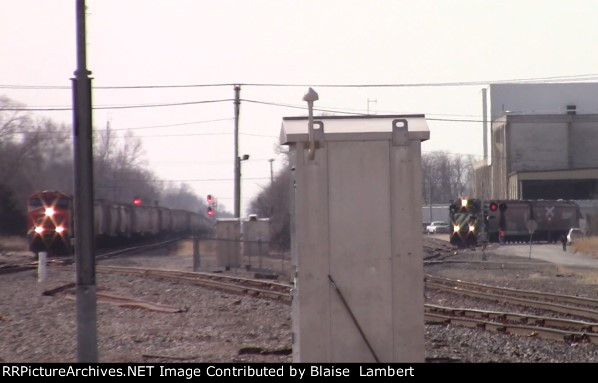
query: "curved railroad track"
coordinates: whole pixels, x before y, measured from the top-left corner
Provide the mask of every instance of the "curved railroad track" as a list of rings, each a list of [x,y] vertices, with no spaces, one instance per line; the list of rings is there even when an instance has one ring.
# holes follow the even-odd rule
[[[586,342],[598,344],[598,323],[585,320],[598,321],[598,300],[582,297],[500,287],[429,275],[424,277],[426,289],[441,291],[456,295],[496,302],[509,304],[521,307],[546,310],[558,314],[561,318],[539,316],[520,313],[449,307],[426,304],[424,308],[426,322],[431,323],[443,323],[478,328],[494,332],[527,336],[531,336],[569,342]],[[584,320],[574,320],[570,317],[577,318],[583,318]]]
[[[594,320],[598,321],[598,300],[594,299],[575,296],[546,293],[535,291],[506,288],[445,278],[425,275],[425,285],[427,289],[433,289],[459,295],[533,308],[547,310],[569,316]]]
[[[141,275],[161,279],[165,279],[190,283],[197,285],[219,289],[238,293],[242,293],[257,297],[264,297],[286,301],[290,302],[291,296],[290,291],[291,285],[275,282],[214,273],[177,271],[129,267],[105,266],[96,266],[96,272],[120,273]]]
[[[445,307],[427,304],[424,306],[426,323],[449,323],[462,326],[480,328],[490,331],[528,336],[534,336],[571,342],[587,342],[598,344],[598,323],[588,322],[568,319],[552,318],[508,312],[477,310],[465,308]],[[425,280],[426,288],[475,298],[552,311],[568,316],[587,318],[598,322],[598,300],[586,298],[499,287],[426,275]],[[122,273],[192,284],[237,293],[246,294],[254,297],[280,300],[287,303],[291,302],[291,286],[288,284],[216,273],[194,272],[128,267],[105,266],[99,265],[95,268],[98,273]],[[105,259],[169,245],[176,240],[171,240],[158,243],[121,249],[99,255],[97,259]],[[437,242],[426,249],[426,253],[434,259],[451,256],[455,251],[450,245]],[[53,264],[69,267],[59,260]],[[22,267],[35,267],[35,262]]]
[[[570,342],[587,342],[598,344],[598,323],[585,322],[566,319],[552,318],[505,312],[478,310],[462,308],[453,308],[424,304],[425,320],[429,323],[449,323],[469,327],[474,327],[496,332],[528,336],[533,336]],[[290,286],[287,284],[220,274],[124,267],[98,266],[98,272],[112,272],[133,274],[178,281],[239,293],[243,293],[256,297],[274,298],[290,303],[291,299]]]
[[[157,242],[148,243],[114,249],[109,251],[100,249],[96,251],[96,262],[121,256],[130,255],[145,251],[149,251],[169,246],[178,241],[185,239],[184,237],[180,237]],[[4,265],[0,265],[0,274],[24,271],[34,269],[38,267],[38,261],[29,259],[28,260],[15,262],[11,264]],[[49,266],[62,266],[74,264],[75,260],[74,255],[67,255],[69,256],[48,257],[47,262]]]
[[[526,336],[532,336],[570,342],[586,342],[598,344],[598,323],[587,322],[514,313],[504,312],[445,307],[441,306],[425,304],[425,320],[430,323],[436,323],[451,324],[484,329],[489,331]]]

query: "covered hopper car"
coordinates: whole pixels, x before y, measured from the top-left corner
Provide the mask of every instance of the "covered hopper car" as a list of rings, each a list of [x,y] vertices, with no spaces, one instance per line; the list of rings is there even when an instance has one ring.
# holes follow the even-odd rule
[[[191,233],[205,233],[212,229],[212,223],[208,218],[198,213],[155,206],[118,203],[98,199],[94,204],[94,230],[96,243],[99,247],[124,243],[144,238]],[[27,218],[28,222],[28,237],[30,250],[34,252],[47,251],[54,253],[73,253],[74,223],[74,200],[70,195],[57,191],[42,191],[31,195],[28,200]]]

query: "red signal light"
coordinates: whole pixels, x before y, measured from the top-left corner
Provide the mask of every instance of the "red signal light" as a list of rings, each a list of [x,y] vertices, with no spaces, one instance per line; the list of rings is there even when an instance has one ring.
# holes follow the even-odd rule
[[[135,197],[133,200],[133,204],[137,206],[141,205],[142,202],[140,198],[139,197]]]
[[[208,212],[208,216],[212,217],[215,214],[213,209],[212,207],[208,207],[207,214]]]
[[[489,207],[490,211],[494,211],[493,212],[498,210],[498,205],[496,203],[492,202]]]

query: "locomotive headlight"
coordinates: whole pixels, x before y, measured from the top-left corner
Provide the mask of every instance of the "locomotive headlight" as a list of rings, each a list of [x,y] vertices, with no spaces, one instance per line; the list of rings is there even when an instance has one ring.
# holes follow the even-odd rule
[[[35,232],[39,234],[41,234],[43,232],[43,228],[42,226],[39,226],[35,227]]]
[[[48,216],[53,216],[55,214],[55,210],[51,207],[45,209],[45,215]]]
[[[55,231],[60,234],[61,233],[65,230],[64,229],[62,226],[57,226],[59,227],[56,227]]]
[[[460,226],[458,225],[454,225],[453,229],[454,231],[455,232],[459,232],[460,228]]]
[[[474,232],[475,230],[475,226],[473,225],[469,225],[469,232]]]

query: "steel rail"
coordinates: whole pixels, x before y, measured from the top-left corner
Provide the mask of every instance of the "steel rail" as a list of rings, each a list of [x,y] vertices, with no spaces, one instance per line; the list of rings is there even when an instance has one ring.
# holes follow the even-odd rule
[[[207,273],[198,273],[181,271],[149,269],[122,267],[108,266],[98,266],[96,271],[109,273],[114,272],[128,274],[138,274],[142,275],[188,282],[195,284],[224,290],[237,292],[259,297],[267,297],[282,300],[290,300],[290,286],[282,284],[236,277],[232,277],[228,278],[221,275],[215,275]],[[269,290],[252,286],[251,283],[273,288]],[[221,280],[214,280],[210,277],[215,277]],[[283,286],[284,290],[280,291]]]
[[[425,320],[429,322],[458,325],[473,328],[480,328],[490,331],[516,335],[529,336],[536,336],[549,339],[564,341],[582,342],[587,341],[593,344],[598,344],[598,334],[588,333],[582,332],[566,331],[558,329],[534,326],[506,324],[497,322],[463,317],[456,317],[427,312],[429,313],[424,313]]]
[[[187,237],[179,237],[171,239],[156,243],[152,243],[140,245],[117,250],[104,253],[96,256],[96,260],[102,260],[125,254],[130,254],[140,252],[140,251],[151,250],[167,246],[173,243],[177,242],[186,238]]]
[[[192,278],[200,278],[221,281],[264,287],[281,291],[289,291],[291,286],[286,284],[243,277],[220,274],[220,273],[197,272],[173,270],[169,269],[153,269],[134,267],[106,266],[99,266],[103,269],[110,270],[122,270],[134,272],[139,272],[153,274],[159,273],[158,274],[178,276],[186,276]]]
[[[143,251],[156,249],[167,246],[173,243],[186,239],[186,237],[179,237],[156,243],[149,243],[123,248],[116,250],[101,253],[96,255],[96,262],[112,258],[126,254],[134,254]],[[56,265],[61,266],[74,264],[75,260],[74,254],[66,257],[48,258],[48,265]],[[37,261],[33,261],[31,265],[37,265]]]
[[[448,283],[454,285],[470,287],[498,293],[504,293],[513,296],[528,298],[533,297],[540,299],[549,300],[555,302],[571,303],[583,306],[595,307],[598,308],[598,300],[589,298],[567,295],[563,295],[551,293],[546,293],[529,290],[522,290],[510,288],[506,288],[477,283],[434,276],[430,275],[426,275],[424,280],[429,281],[434,281],[442,283]]]
[[[594,320],[598,320],[598,311],[579,307],[561,305],[551,302],[543,302],[535,300],[526,299],[506,296],[506,295],[495,294],[472,290],[468,290],[460,287],[452,287],[440,284],[436,284],[429,282],[425,282],[426,287],[458,295],[463,295],[475,298],[479,298],[511,304],[520,305],[527,307],[531,307],[566,314],[573,315]]]
[[[17,265],[13,265],[0,268],[0,274],[6,274],[13,273],[30,270],[33,270],[37,268],[37,266],[32,264],[15,264]]]
[[[588,333],[594,333],[598,335],[598,323],[558,318],[531,315],[518,313],[482,310],[476,309],[447,307],[429,304],[425,304],[423,309],[427,312],[457,317],[461,317],[475,319],[491,319],[504,322],[517,322],[520,324],[534,325],[542,327],[561,329],[574,329],[581,332]]]

